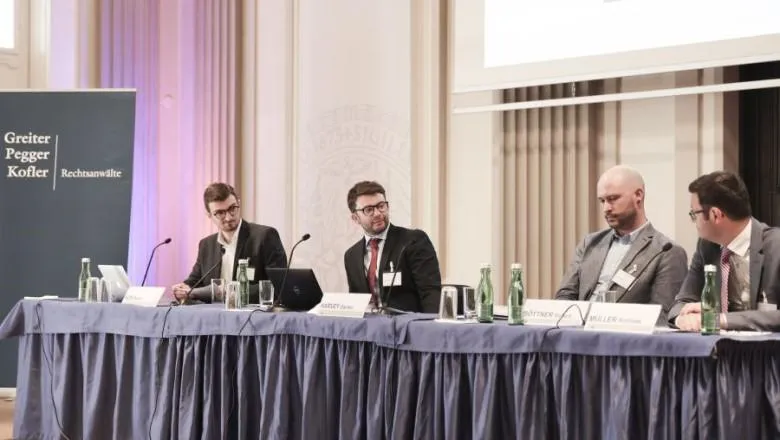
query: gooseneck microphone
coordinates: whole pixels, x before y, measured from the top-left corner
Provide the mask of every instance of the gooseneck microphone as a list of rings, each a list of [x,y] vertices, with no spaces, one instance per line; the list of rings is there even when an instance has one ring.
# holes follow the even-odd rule
[[[401,249],[396,260],[393,275],[389,287],[385,293],[384,286],[380,287],[379,304],[379,310],[385,312],[397,314],[404,314],[408,312],[393,308],[386,305],[387,300],[390,298],[390,294],[394,285],[396,277],[399,271],[401,259],[402,259],[407,248],[417,242],[413,239],[405,244]]]
[[[670,242],[666,242],[663,246],[661,250],[650,259],[646,265],[642,268],[622,294],[619,298],[617,298],[616,302],[623,298],[628,292],[632,289],[636,282],[642,274],[651,264],[654,260],[666,252],[670,250],[674,245]]]
[[[294,252],[298,245],[307,240],[311,237],[309,233],[306,233],[295,243],[290,252],[290,255],[288,259],[287,267],[285,268],[285,272],[281,282],[279,292],[275,296],[273,304],[274,307],[281,305],[280,303],[282,294],[284,292],[284,288],[286,284],[286,280],[289,273],[292,259]]]
[[[148,275],[153,258],[157,249],[162,246],[171,242],[173,240],[170,238],[166,238],[164,241],[158,244],[152,249],[146,268],[144,276],[142,281],[141,286],[144,286]]]
[[[220,257],[216,263],[203,274],[200,279],[197,280],[190,288],[187,292],[184,298],[179,300],[179,305],[183,305],[187,301],[189,300],[192,292],[195,288],[197,286],[218,266],[222,263],[222,257],[225,253],[225,248],[221,247]]]

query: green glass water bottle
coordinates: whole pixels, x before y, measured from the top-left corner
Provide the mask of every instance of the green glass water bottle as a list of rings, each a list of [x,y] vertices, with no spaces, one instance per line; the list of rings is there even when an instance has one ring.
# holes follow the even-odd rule
[[[86,257],[81,259],[81,271],[79,277],[79,281],[78,300],[84,302],[88,301],[88,283],[91,276],[90,269],[90,265],[91,259]]]
[[[508,324],[513,325],[520,325],[524,324],[522,312],[525,296],[523,278],[523,272],[522,265],[518,263],[513,263],[511,266],[511,277],[509,285],[508,298]]]
[[[704,269],[705,281],[701,296],[701,334],[706,335],[718,334],[720,329],[720,294],[715,287],[715,281],[716,265],[705,265]]]
[[[248,264],[248,259],[240,259],[238,262],[239,266],[237,276],[237,280],[239,284],[238,299],[236,306],[238,308],[242,308],[246,307],[249,303],[249,281],[247,272]]]
[[[481,278],[477,288],[478,304],[478,308],[477,321],[483,323],[492,323],[494,319],[493,309],[494,301],[494,296],[491,278],[491,268],[490,264],[483,264],[480,269],[481,273]]]

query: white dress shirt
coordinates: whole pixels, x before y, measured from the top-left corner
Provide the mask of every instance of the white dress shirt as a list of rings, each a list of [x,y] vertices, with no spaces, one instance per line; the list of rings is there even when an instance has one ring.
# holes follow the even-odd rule
[[[242,224],[242,220],[240,220],[238,226],[234,232],[230,241],[226,241],[221,231],[217,236],[217,241],[225,250],[224,254],[222,255],[221,278],[227,281],[233,281],[233,271],[237,248],[238,235]]]

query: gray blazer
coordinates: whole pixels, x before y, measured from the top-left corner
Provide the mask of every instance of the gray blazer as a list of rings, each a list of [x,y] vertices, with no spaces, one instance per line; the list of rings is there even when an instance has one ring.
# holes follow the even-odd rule
[[[674,294],[678,291],[685,277],[687,266],[687,256],[684,249],[648,224],[638,234],[618,268],[627,271],[632,271],[636,279],[628,291],[614,282],[607,289],[617,291],[618,297],[617,301],[627,303],[644,303],[661,304],[662,311],[658,322],[665,325],[668,313],[674,301]],[[613,237],[613,230],[608,228],[586,236],[582,243],[577,248],[574,257],[556,294],[556,299],[581,300],[588,300],[598,281],[599,275]],[[672,247],[666,252],[661,251],[666,243],[671,243]]]
[[[727,328],[733,330],[761,330],[780,331],[780,311],[757,311],[759,295],[762,290],[766,295],[768,302],[777,305],[780,301],[780,229],[772,227],[752,218],[751,225],[751,237],[749,253],[750,293],[750,304],[743,304],[745,311],[726,313]],[[669,315],[669,323],[673,324],[685,303],[701,301],[701,294],[704,284],[703,265],[712,264],[717,268],[715,279],[716,291],[720,290],[721,279],[719,262],[721,250],[721,246],[715,243],[700,239],[692,259],[690,268]]]

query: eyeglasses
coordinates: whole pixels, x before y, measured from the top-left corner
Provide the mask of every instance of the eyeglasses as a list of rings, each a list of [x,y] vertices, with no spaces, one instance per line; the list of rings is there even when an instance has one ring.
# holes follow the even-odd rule
[[[370,216],[374,214],[375,210],[377,210],[381,213],[385,213],[388,209],[390,203],[386,201],[382,201],[375,205],[366,206],[362,208],[355,208],[355,212],[361,211],[365,216]]]
[[[238,204],[234,204],[225,210],[216,210],[211,214],[215,217],[221,220],[225,218],[228,213],[232,216],[230,217],[235,217],[240,207]]]
[[[701,209],[697,210],[690,210],[688,214],[692,222],[696,220],[696,215],[699,214],[705,213],[708,211],[705,209]]]

